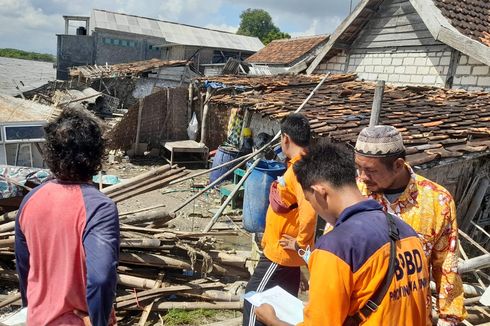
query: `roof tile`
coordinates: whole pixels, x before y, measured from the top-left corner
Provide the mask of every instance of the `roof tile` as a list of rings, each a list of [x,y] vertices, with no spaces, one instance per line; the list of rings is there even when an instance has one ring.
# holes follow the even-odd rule
[[[430,87],[400,86],[386,85],[380,123],[393,125],[402,133],[409,155],[406,159],[413,164],[422,164],[441,158],[462,156],[461,153],[490,152],[490,93],[482,92],[471,92]],[[357,80],[354,74],[331,75],[304,108],[302,112],[310,119],[313,132],[318,137],[326,137],[333,141],[355,143],[359,130],[368,125],[374,93],[375,83]],[[220,82],[228,86],[242,86],[247,92],[235,94],[223,92],[212,97],[211,104],[226,107],[245,107],[271,119],[278,119],[294,111],[315,87],[323,76],[319,75],[305,76],[288,76],[236,77],[229,76],[215,77],[212,81]],[[484,143],[471,143],[477,140]]]
[[[449,19],[452,25],[465,35],[490,47],[490,2],[487,0],[433,0],[435,4],[441,11],[444,16]]]
[[[325,35],[318,35],[320,36],[304,37],[289,39],[275,40],[245,60],[250,63],[271,64],[282,64],[286,65],[291,64],[298,60],[306,54],[314,49],[319,45],[327,40],[329,36]]]

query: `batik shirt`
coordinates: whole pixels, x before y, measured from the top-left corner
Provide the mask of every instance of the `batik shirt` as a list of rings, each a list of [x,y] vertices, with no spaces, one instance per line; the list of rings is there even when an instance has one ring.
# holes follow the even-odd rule
[[[369,192],[365,184],[358,180],[358,185],[362,193],[370,198],[377,200],[388,212],[398,215],[407,223],[412,226],[422,240],[424,251],[430,263],[432,270],[432,275],[436,284],[437,298],[437,307],[439,311],[440,324],[455,325],[466,317],[466,312],[464,307],[463,288],[461,277],[458,273],[458,260],[459,256],[458,239],[458,231],[455,204],[451,194],[443,187],[417,174],[407,165],[411,176],[409,183],[398,199],[391,203],[383,194]]]

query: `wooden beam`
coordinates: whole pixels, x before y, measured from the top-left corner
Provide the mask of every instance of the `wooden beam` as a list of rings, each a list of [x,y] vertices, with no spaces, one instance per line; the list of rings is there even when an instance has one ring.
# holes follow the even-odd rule
[[[385,81],[381,80],[379,80],[376,85],[372,107],[369,125],[371,127],[378,125],[381,111],[385,85]]]
[[[486,254],[481,256],[469,259],[465,261],[459,263],[458,268],[459,273],[462,274],[468,272],[474,271],[478,269],[484,269],[482,268],[490,267],[490,254]]]

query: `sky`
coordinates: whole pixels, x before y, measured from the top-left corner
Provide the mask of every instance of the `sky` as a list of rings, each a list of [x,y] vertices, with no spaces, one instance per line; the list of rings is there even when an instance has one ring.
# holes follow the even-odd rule
[[[240,21],[240,13],[247,8],[254,8],[264,9],[270,13],[276,26],[293,36],[299,36],[332,33],[344,18],[348,15],[350,7],[350,0],[211,0],[205,1],[189,0],[42,0],[0,0],[0,48],[15,48],[29,51],[56,54],[56,34],[64,33],[64,24],[63,15],[90,16],[91,9],[96,8],[204,27],[234,32],[238,29]],[[70,29],[74,30],[78,25],[74,21]],[[352,0],[354,7],[360,0]]]

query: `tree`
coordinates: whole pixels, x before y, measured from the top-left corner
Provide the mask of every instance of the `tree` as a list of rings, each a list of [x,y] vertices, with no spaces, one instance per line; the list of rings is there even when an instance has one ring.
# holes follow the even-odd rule
[[[262,9],[251,9],[249,8],[241,13],[240,18],[241,19],[239,28],[237,34],[241,35],[252,36],[258,37],[264,44],[269,44],[272,40],[286,38],[290,38],[289,33],[281,32],[279,28],[272,22],[272,18],[268,12]]]

